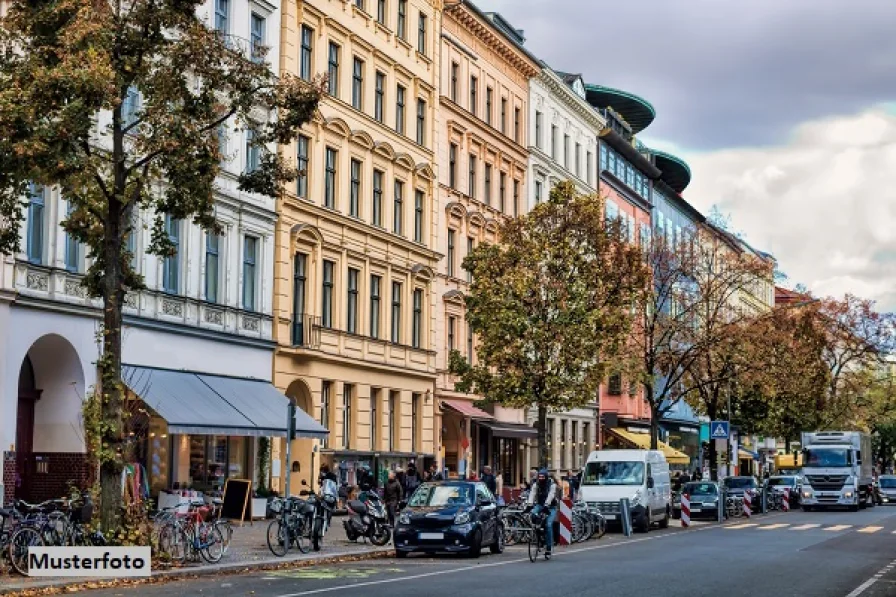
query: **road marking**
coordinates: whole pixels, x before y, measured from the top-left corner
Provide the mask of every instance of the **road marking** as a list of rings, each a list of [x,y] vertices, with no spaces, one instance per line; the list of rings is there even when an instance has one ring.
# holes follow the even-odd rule
[[[875,533],[881,530],[884,527],[878,526],[869,526],[862,529],[858,530],[859,533]]]
[[[740,529],[759,526],[758,523],[742,523],[738,524],[726,526],[723,528],[730,529]]]
[[[800,531],[802,530],[806,530],[814,528],[817,528],[821,526],[820,524],[803,524],[805,525],[796,526],[791,528],[790,530]]]
[[[873,585],[887,572],[887,570],[896,564],[896,560],[893,561],[859,586],[847,595],[846,597],[859,597]]]
[[[762,526],[757,530],[773,530],[788,527],[791,525],[787,523],[776,523],[778,524],[774,524]]]
[[[835,525],[833,526],[822,529],[826,531],[835,532],[845,530],[850,528],[854,525]]]

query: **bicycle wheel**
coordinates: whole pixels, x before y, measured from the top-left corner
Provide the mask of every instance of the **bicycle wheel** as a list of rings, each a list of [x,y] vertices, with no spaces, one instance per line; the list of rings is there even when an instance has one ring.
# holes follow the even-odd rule
[[[174,524],[169,524],[161,528],[158,542],[160,552],[167,555],[173,562],[181,563],[185,562],[187,555],[187,538],[182,528]]]
[[[9,558],[12,565],[16,571],[23,575],[27,576],[29,572],[29,547],[40,547],[45,545],[42,535],[38,530],[32,527],[21,527],[12,535],[9,546]]]
[[[306,554],[310,552],[312,548],[311,535],[310,531],[311,525],[307,518],[299,517],[292,523],[293,534],[294,533],[293,539],[296,546],[302,554]]]
[[[504,538],[504,546],[513,546],[516,542],[516,535],[515,531],[512,527],[516,524],[515,518],[510,516],[504,516],[502,520],[502,526]]]
[[[312,547],[314,551],[320,551],[321,547],[321,542],[323,535],[323,526],[324,522],[322,518],[315,517],[312,527],[311,540]]]
[[[219,528],[213,524],[203,523],[197,530],[197,534],[200,539],[200,543],[203,547],[200,550],[200,555],[209,563],[218,563],[222,558],[224,554],[224,540]]]
[[[539,532],[531,532],[530,535],[528,545],[528,552],[529,558],[532,563],[536,562],[540,549]]]
[[[233,536],[233,528],[229,521],[219,519],[214,522],[215,527],[219,529],[224,542],[223,553],[226,555]]]
[[[280,519],[273,519],[268,527],[267,534],[267,543],[270,550],[275,556],[284,557],[288,551],[290,546],[290,542],[287,536],[288,531],[286,526],[282,525]]]

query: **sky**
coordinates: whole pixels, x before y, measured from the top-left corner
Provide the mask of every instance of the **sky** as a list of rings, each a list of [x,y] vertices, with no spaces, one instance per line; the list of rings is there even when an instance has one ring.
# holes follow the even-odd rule
[[[800,282],[818,296],[854,294],[877,300],[880,309],[896,311],[896,187],[889,175],[896,172],[896,36],[891,32],[896,21],[896,0],[640,0],[636,2],[606,2],[602,0],[478,0],[477,7],[498,12],[525,34],[527,48],[556,70],[581,73],[587,82],[619,88],[639,95],[653,104],[658,117],[639,137],[646,145],[674,153],[689,163],[694,177],[682,196],[707,215],[715,205],[753,246],[774,254],[791,287]]]

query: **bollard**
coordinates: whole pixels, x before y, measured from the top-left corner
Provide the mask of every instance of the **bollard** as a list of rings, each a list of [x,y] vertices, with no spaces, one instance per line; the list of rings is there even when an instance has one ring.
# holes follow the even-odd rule
[[[762,489],[761,500],[761,513],[765,515],[768,511],[768,495],[769,489],[767,485]]]
[[[786,512],[790,510],[790,488],[784,488],[782,499],[782,510]]]
[[[559,545],[570,545],[572,542],[572,501],[568,499],[564,499],[560,501],[558,516],[559,522]]]
[[[632,536],[633,531],[632,526],[630,506],[629,501],[626,497],[620,500],[620,513],[623,532],[626,537]]]
[[[719,495],[717,511],[717,522],[721,523],[725,521],[725,516],[726,500],[724,494],[720,488]]]
[[[743,505],[744,515],[746,518],[750,518],[752,514],[751,507],[752,509],[752,495],[750,490],[745,490],[743,496]]]
[[[689,496],[687,493],[683,493],[680,498],[681,512],[681,526],[685,528],[690,526],[690,520],[691,514],[690,509]]]

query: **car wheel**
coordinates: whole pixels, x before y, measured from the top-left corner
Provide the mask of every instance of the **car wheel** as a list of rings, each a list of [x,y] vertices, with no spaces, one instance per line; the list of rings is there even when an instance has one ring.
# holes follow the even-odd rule
[[[802,506],[802,510],[805,512],[810,512],[812,511],[812,507],[810,506]]]
[[[664,516],[663,520],[660,521],[659,526],[660,529],[665,529],[669,527],[670,515],[668,509],[667,509]]]
[[[649,533],[651,525],[651,514],[649,508],[646,513],[643,517],[643,522],[639,523],[638,532]]]
[[[468,554],[472,558],[478,558],[481,553],[483,536],[481,530],[477,529],[472,539]]]
[[[504,549],[504,534],[503,527],[501,524],[497,529],[495,541],[490,545],[490,550],[492,554],[499,554],[503,553]]]

